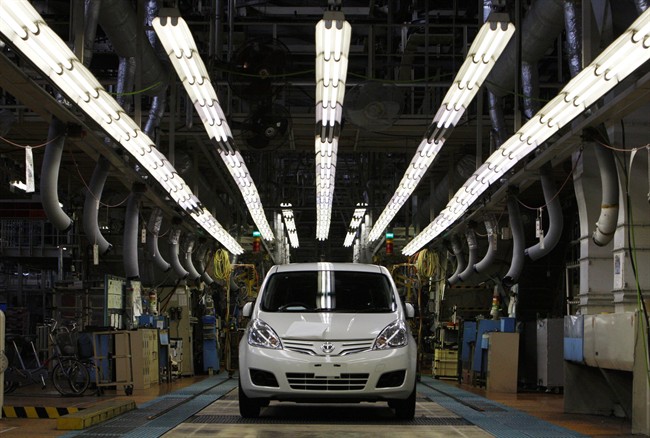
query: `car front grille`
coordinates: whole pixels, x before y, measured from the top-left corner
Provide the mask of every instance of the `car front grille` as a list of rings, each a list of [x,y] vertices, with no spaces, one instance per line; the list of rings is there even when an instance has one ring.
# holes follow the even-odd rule
[[[368,380],[369,374],[365,373],[343,373],[339,376],[319,376],[313,373],[286,373],[286,377],[291,388],[295,390],[322,391],[354,391],[363,390]]]
[[[346,341],[320,341],[316,342],[294,339],[281,339],[284,349],[295,352],[315,356],[342,356],[371,350],[375,339],[366,339]],[[323,347],[326,343],[330,344],[332,349],[326,353]]]

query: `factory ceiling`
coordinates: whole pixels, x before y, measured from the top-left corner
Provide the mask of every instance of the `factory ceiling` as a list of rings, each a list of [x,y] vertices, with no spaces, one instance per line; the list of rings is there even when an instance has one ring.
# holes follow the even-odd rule
[[[396,188],[462,62],[485,14],[484,4],[476,1],[343,1],[342,11],[353,28],[331,226],[328,240],[316,241],[314,154],[315,107],[314,28],[327,6],[327,1],[155,1],[101,0],[98,26],[90,42],[84,29],[83,2],[51,1],[32,2],[48,23],[69,45],[84,43],[90,69],[109,92],[121,97],[133,118],[143,126],[153,122],[152,137],[201,201],[233,236],[244,243],[255,227],[238,191],[146,20],[163,7],[176,7],[189,25],[204,60],[241,153],[259,192],[268,219],[272,224],[282,202],[292,203],[301,247],[292,251],[292,260],[351,260],[352,250],[342,246],[356,203],[366,202],[373,217],[377,218]],[[49,124],[53,115],[69,125],[59,171],[58,195],[66,211],[79,217],[86,190],[100,154],[112,163],[101,201],[99,223],[110,233],[120,234],[126,201],[134,183],[146,182],[128,154],[105,139],[104,133],[73,106],[62,102],[55,87],[7,44],[0,55],[0,133],[6,141],[0,141],[1,199],[11,206],[39,200],[40,174]],[[484,91],[477,96],[412,197],[393,220],[391,228],[398,231],[396,251],[412,233],[424,227],[479,164],[495,149],[500,134],[491,121],[492,103]],[[536,98],[541,102],[551,99],[570,77],[563,26],[553,23],[547,31],[545,44],[539,46],[536,62],[539,84]],[[508,132],[522,121],[517,62],[502,66],[502,76],[489,78]],[[504,2],[488,8],[506,12],[521,30],[530,9],[559,10],[564,2],[551,0],[532,2]],[[149,186],[142,200],[141,218],[145,222],[152,207],[161,207],[166,225],[182,214],[158,187]],[[24,148],[16,145],[33,145],[36,193],[9,190],[9,181],[25,179]],[[537,160],[562,162],[575,148],[567,136],[565,144]],[[134,62],[131,90],[118,94],[121,69]],[[635,17],[631,0],[620,7],[613,21],[627,23]],[[535,174],[520,172],[512,176],[522,185]],[[494,195],[493,209],[503,208],[502,200]],[[567,170],[560,166],[558,178],[564,178]],[[185,224],[187,231],[197,230],[190,222]],[[628,99],[642,101],[638,93]],[[139,23],[132,33],[129,23]],[[144,45],[154,56],[144,54]],[[529,195],[539,197],[540,189]]]

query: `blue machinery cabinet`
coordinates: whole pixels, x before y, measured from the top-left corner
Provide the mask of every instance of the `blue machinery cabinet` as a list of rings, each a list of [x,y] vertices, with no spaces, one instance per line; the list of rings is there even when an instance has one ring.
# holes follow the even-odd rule
[[[208,373],[210,369],[217,373],[220,369],[217,342],[216,321],[216,317],[212,315],[206,315],[202,317],[203,345],[203,371]]]
[[[470,369],[475,372],[484,373],[488,370],[486,369],[487,359],[487,337],[483,335],[492,332],[515,332],[515,318],[502,318],[498,320],[491,320],[467,321],[463,323],[463,329],[461,359],[463,369]]]

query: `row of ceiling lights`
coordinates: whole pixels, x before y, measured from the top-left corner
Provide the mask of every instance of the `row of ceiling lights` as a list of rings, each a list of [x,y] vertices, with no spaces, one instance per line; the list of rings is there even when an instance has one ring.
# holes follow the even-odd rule
[[[201,204],[165,157],[53,31],[26,0],[8,6],[6,2],[1,6],[0,31],[74,102],[138,160],[182,208],[232,253],[238,254],[244,251]],[[489,157],[458,191],[441,214],[403,249],[404,255],[412,255],[452,225],[487,189],[517,163],[586,109],[647,60],[650,55],[648,37],[650,30],[650,13],[646,11],[613,43],[514,135]],[[469,51],[468,55],[420,144],[395,193],[369,233],[368,241],[377,240],[412,193],[438,154],[455,125],[459,121],[514,32],[514,27],[503,14],[492,14],[480,30]],[[344,96],[351,27],[340,10],[328,10],[316,27],[316,119],[318,128],[316,134],[317,240],[327,240],[330,225],[338,144]],[[189,28],[176,11],[163,10],[153,26],[203,122],[207,133],[217,146],[221,157],[241,191],[254,222],[266,240],[273,240],[273,233],[266,219],[259,195],[241,155],[235,147],[233,137],[204,64],[200,57]],[[365,207],[357,206],[344,245],[350,246],[365,215]],[[298,239],[292,212],[284,205],[283,215],[292,247],[298,247]]]

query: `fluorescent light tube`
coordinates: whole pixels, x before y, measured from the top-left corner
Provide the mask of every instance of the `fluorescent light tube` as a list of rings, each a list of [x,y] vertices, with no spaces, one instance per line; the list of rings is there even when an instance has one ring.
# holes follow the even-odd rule
[[[218,145],[220,155],[240,190],[251,216],[263,238],[270,241],[274,239],[273,232],[266,218],[259,194],[241,155],[236,149],[233,137],[224,113],[220,106],[216,92],[210,81],[209,74],[200,56],[193,37],[184,19],[179,16],[178,11],[171,9],[161,9],[159,17],[154,18],[152,25],[198,113],[210,138]]]
[[[650,58],[650,9],[640,15],[625,32],[621,35],[563,88],[557,96],[548,103],[516,133],[496,150],[476,172],[470,177],[449,202],[444,210],[417,236],[403,248],[402,253],[407,256],[413,254],[444,231],[463,215],[491,184],[497,181],[519,161],[546,141],[556,132],[570,122],[614,87]]]
[[[151,164],[159,162],[162,154],[158,155],[153,143],[107,92],[94,76],[76,57],[64,42],[46,23],[28,1],[16,0],[9,2],[0,2],[0,32],[47,77],[55,84],[70,102],[74,103],[132,155],[167,192],[172,199],[195,219],[201,217],[203,222],[199,222],[216,239],[234,254],[243,253],[243,249],[233,238],[223,231],[217,232],[220,225],[205,209],[200,202],[166,159],[161,167],[155,167]]]
[[[328,238],[330,228],[338,144],[345,90],[351,34],[351,26],[345,19],[344,14],[339,11],[325,11],[323,18],[316,26],[315,33],[316,57],[316,121],[317,127],[315,144],[316,172],[317,223],[316,238],[321,241]]]
[[[281,205],[282,215],[285,225],[291,247],[295,248],[299,248],[299,241],[297,233],[297,229],[295,223],[294,214],[292,208],[292,204],[288,203],[282,203]]]
[[[364,203],[357,203],[357,207],[354,211],[345,239],[344,243],[344,247],[350,247],[353,243],[357,233],[357,231],[361,224],[364,219],[365,213],[368,206]]]
[[[449,134],[450,130],[457,124],[514,33],[514,25],[508,22],[507,14],[492,13],[483,25],[472,44],[465,60],[426,133],[393,196],[374,224],[368,236],[368,241],[374,241],[380,238],[385,230],[415,189],[437,156]]]

